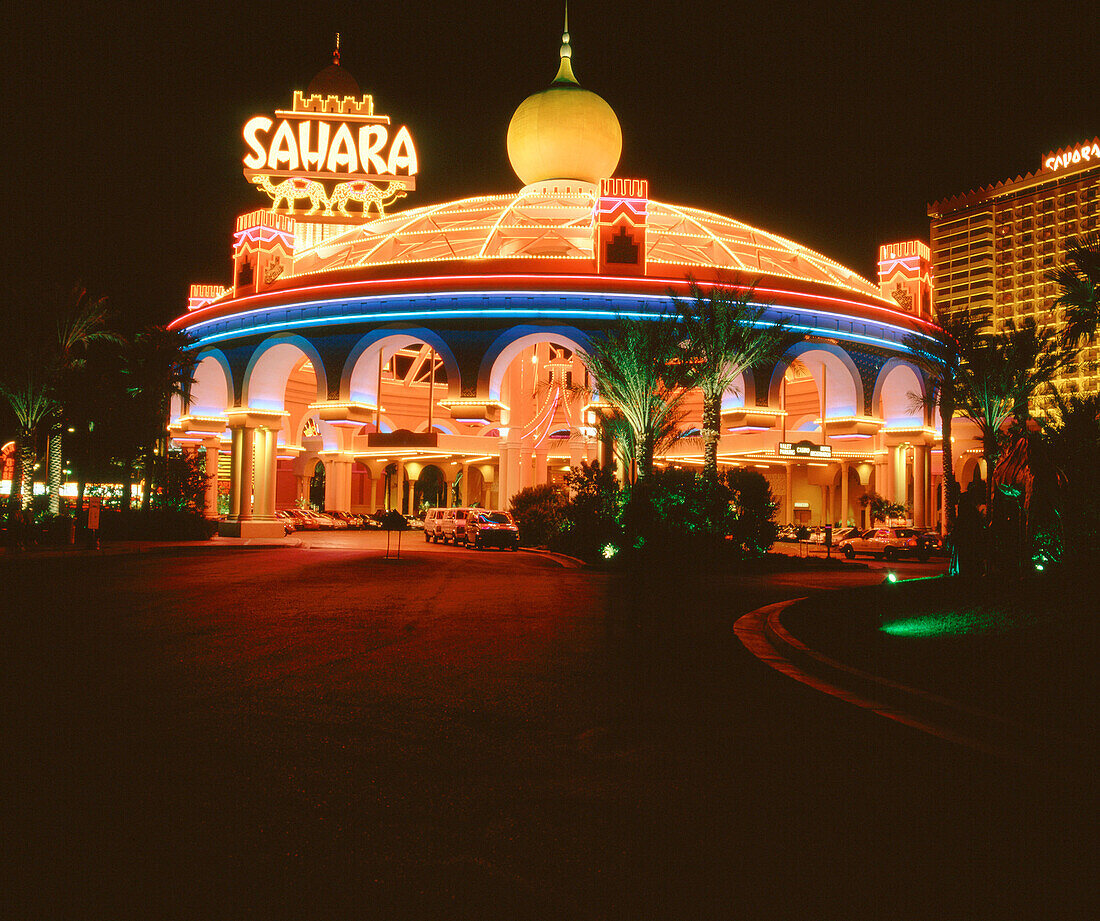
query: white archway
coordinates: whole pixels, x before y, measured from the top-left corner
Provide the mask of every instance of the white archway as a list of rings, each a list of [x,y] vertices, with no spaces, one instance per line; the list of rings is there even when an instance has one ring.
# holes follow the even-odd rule
[[[245,405],[255,409],[281,411],[285,409],[287,383],[292,372],[308,361],[316,382],[316,401],[324,401],[327,396],[327,382],[323,364],[315,348],[303,338],[295,336],[282,339],[269,340],[258,347],[250,362],[244,378],[243,401]]]
[[[211,354],[207,354],[199,359],[194,371],[193,380],[188,392],[188,413],[194,415],[224,415],[230,404],[231,385],[226,369],[218,358]]]
[[[892,359],[881,370],[876,385],[876,403],[875,408],[880,410],[886,425],[897,425],[902,424],[918,426],[924,423],[925,413],[921,403],[926,392],[923,380],[911,365]]]

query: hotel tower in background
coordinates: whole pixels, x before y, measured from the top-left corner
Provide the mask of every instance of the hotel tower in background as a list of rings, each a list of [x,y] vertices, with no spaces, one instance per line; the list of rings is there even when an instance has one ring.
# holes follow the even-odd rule
[[[1045,155],[1037,171],[930,204],[932,257],[935,282],[934,305],[941,314],[950,317],[961,315],[980,321],[997,331],[1008,321],[1033,316],[1041,326],[1062,329],[1065,315],[1052,306],[1058,291],[1045,275],[1064,261],[1068,243],[1100,229],[1100,137]],[[1078,361],[1055,381],[1057,388],[1096,392],[1100,387],[1097,344],[1082,349]],[[1039,399],[1037,409],[1051,406],[1050,395]]]

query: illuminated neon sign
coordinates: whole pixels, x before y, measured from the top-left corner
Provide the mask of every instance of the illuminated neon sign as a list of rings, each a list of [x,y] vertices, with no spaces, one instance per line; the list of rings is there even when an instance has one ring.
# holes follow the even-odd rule
[[[831,458],[831,446],[825,445],[817,445],[808,441],[803,441],[796,443],[778,443],[776,451],[777,455],[783,457],[813,458],[824,459]]]
[[[1091,164],[1100,165],[1100,138],[1092,141],[1083,143],[1074,148],[1050,153],[1043,161],[1044,168],[1050,171],[1055,171],[1069,167],[1084,164]]]
[[[373,97],[307,96],[296,90],[291,110],[276,110],[274,119],[262,114],[252,118],[244,125],[243,138],[249,151],[243,160],[244,175],[272,198],[272,211],[294,215],[298,200],[307,198],[309,205],[304,213],[338,220],[366,217],[372,206],[381,216],[389,204],[414,189],[418,165],[415,143],[407,126],[402,125],[394,129],[388,116],[374,114]],[[362,212],[348,212],[348,202],[360,204]],[[327,181],[337,183],[330,193],[323,184]]]

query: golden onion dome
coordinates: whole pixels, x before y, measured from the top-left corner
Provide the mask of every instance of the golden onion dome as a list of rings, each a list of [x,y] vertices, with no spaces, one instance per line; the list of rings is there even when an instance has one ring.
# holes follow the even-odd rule
[[[572,71],[570,39],[566,12],[559,70],[550,87],[525,99],[512,115],[507,134],[508,155],[513,169],[525,185],[552,180],[576,180],[593,183],[612,175],[618,163],[622,146],[621,128],[613,110],[603,98],[579,85]]]

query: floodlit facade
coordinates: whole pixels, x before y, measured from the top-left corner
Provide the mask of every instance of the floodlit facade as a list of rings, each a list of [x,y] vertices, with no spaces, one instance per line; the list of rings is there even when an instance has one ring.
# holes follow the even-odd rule
[[[935,278],[935,307],[947,317],[964,316],[997,331],[1007,322],[1031,317],[1054,336],[1064,328],[1064,314],[1053,307],[1059,291],[1045,276],[1064,261],[1067,243],[1100,229],[1100,137],[1073,147],[1047,153],[1035,172],[930,204],[932,259]],[[1077,363],[1054,381],[1059,388],[1095,392],[1100,389],[1099,346],[1091,345],[1082,349]],[[1050,396],[1038,400],[1039,410],[1051,404]]]
[[[207,514],[225,511],[224,534],[281,534],[274,511],[310,501],[324,508],[360,512],[392,507],[414,514],[426,505],[472,504],[503,508],[523,486],[561,481],[565,470],[583,460],[612,460],[611,447],[600,440],[603,404],[578,355],[618,316],[650,317],[668,310],[670,291],[686,293],[687,279],[753,285],[772,318],[783,318],[804,337],[776,362],[746,371],[723,400],[720,465],[757,468],[772,483],[784,522],[861,523],[859,497],[870,489],[909,505],[917,525],[938,523],[938,436],[931,415],[914,403],[930,384],[909,350],[910,337],[931,336],[928,246],[916,240],[882,248],[878,284],[785,237],[718,214],[651,198],[645,179],[614,177],[622,136],[612,107],[576,82],[567,31],[555,81],[519,105],[508,131],[508,151],[522,188],[419,207],[409,201],[419,167],[413,134],[380,114],[336,60],[285,110],[251,119],[245,127],[245,175],[272,204],[237,219],[229,281],[192,286],[187,312],[173,323],[195,338],[198,366],[187,400],[173,408],[170,431],[176,444],[206,452],[210,484]],[[683,435],[657,464],[700,467],[702,400],[695,395]]]

